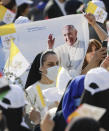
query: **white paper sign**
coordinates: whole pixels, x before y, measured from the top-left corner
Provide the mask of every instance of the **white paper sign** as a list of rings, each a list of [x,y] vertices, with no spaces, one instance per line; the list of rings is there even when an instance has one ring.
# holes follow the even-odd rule
[[[89,4],[88,5],[86,9],[86,13],[90,13],[94,15],[96,19],[96,21],[101,22],[99,23],[104,23],[105,19],[106,21],[107,16],[107,12],[103,9],[99,7],[91,1],[87,3]]]
[[[94,14],[96,19],[96,21],[101,22],[99,23],[104,23],[105,19],[106,21],[107,16],[107,12],[101,8],[98,7],[95,12]]]

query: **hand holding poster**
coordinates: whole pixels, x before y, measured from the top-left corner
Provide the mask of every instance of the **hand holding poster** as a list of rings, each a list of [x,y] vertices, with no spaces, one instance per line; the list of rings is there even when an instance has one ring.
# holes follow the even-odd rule
[[[91,13],[95,16],[96,20],[97,21],[101,23],[104,23],[105,19],[106,21],[107,16],[107,12],[103,9],[99,7],[92,2],[91,1],[88,3],[88,7],[86,9],[86,13]]]

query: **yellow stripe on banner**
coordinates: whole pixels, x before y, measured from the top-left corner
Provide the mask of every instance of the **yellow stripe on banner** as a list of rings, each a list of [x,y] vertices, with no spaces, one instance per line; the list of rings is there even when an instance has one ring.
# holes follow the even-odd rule
[[[16,45],[14,43],[12,39],[11,38],[11,42],[10,55],[10,65],[12,63],[13,59],[17,54],[18,53],[20,52]]]
[[[58,77],[60,72],[62,68],[60,65],[58,72],[56,80],[56,87],[58,87]]]
[[[6,35],[14,33],[16,33],[15,25],[13,24],[9,24],[1,26],[0,27],[0,36]]]
[[[39,85],[36,86],[36,87],[38,94],[39,95],[42,106],[45,107],[46,106],[42,92]]]
[[[2,21],[4,17],[7,10],[4,6],[0,5],[0,20]]]
[[[12,39],[9,41],[11,41],[10,54],[8,59],[5,65],[5,68],[9,68],[7,67],[11,65],[14,58],[14,56],[18,55],[16,54],[20,52],[16,45],[14,43]]]
[[[89,1],[88,6],[86,9],[86,13],[90,13],[94,14],[96,9],[97,9],[97,6],[91,2],[90,3]]]

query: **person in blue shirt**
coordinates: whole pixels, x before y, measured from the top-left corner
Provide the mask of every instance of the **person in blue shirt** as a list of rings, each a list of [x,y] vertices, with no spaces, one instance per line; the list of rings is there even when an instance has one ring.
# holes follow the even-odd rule
[[[66,121],[68,117],[80,104],[80,98],[83,92],[84,88],[84,83],[85,75],[81,75],[79,76],[78,76],[73,80],[71,82],[67,88],[67,89],[63,98],[62,107],[63,117],[64,115],[64,117]]]

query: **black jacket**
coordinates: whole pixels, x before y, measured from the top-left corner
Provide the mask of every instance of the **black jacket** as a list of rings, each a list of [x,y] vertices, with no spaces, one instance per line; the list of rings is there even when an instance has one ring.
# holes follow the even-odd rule
[[[44,17],[47,18],[54,18],[58,17],[63,16],[63,14],[61,10],[55,1],[56,0],[49,0],[49,1],[46,6],[44,10]]]

